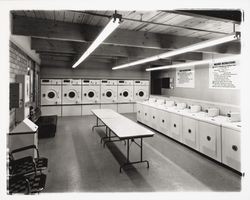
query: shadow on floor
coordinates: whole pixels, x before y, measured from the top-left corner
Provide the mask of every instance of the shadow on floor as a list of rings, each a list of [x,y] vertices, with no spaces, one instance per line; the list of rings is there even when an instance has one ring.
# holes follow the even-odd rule
[[[125,173],[130,179],[133,183],[137,189],[141,187],[146,191],[149,192],[155,191],[154,190],[147,182],[134,165],[130,165],[123,168],[121,173],[124,174]],[[126,161],[126,157],[122,151],[117,147],[115,143],[114,143],[111,142],[106,144],[106,148],[108,149],[119,164],[120,166],[124,164]],[[101,138],[107,135],[105,133],[104,131],[99,129],[100,130],[96,130],[96,132],[100,137]],[[135,165],[137,166],[144,165],[145,169],[139,169],[142,170],[148,170],[144,162],[140,164]],[[117,168],[117,173],[120,173],[119,170],[119,168]],[[122,143],[123,143],[123,141],[119,142]]]

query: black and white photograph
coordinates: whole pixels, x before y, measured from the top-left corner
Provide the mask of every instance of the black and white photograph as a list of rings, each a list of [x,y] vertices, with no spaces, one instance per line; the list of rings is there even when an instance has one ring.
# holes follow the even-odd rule
[[[249,146],[250,142],[249,129],[249,39],[249,2],[245,0],[224,2],[220,1],[204,1],[204,5],[197,1],[172,1],[138,2],[98,1],[102,3],[83,1],[8,1],[0,0],[1,37],[1,109],[1,167],[1,194],[4,199],[12,199],[27,198],[31,195],[36,198],[105,199],[183,199],[191,198],[204,199],[250,199],[249,186]]]

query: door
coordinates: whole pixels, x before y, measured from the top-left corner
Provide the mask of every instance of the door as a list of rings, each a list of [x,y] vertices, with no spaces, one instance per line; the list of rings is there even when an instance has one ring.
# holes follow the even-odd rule
[[[151,94],[154,95],[161,95],[162,81],[162,79],[158,78],[154,78],[156,79],[151,79]]]
[[[197,131],[198,125],[198,121],[187,117],[184,117],[182,118],[183,122],[182,130],[183,138],[183,143],[190,147],[198,150],[198,135]]]
[[[118,97],[117,95],[118,102],[131,102],[133,99],[133,86],[118,86]]]
[[[171,137],[176,140],[182,142],[182,116],[175,114],[171,113],[170,128],[170,137]]]
[[[143,110],[142,108],[143,112],[143,115],[142,120],[145,125],[150,126],[150,119],[149,110],[149,106],[145,105],[143,105]]]
[[[158,109],[151,107],[149,107],[149,126],[154,129],[157,130],[158,116]]]
[[[241,172],[241,133],[238,131],[227,128],[222,127],[222,162],[227,165],[235,169],[236,170]]]
[[[63,86],[63,104],[80,104],[81,102],[81,95],[80,90],[81,92],[81,86]]]
[[[199,121],[198,124],[199,138],[200,138],[199,142],[200,148],[200,152],[220,162],[221,162],[221,137],[220,126],[215,125],[208,123]]]
[[[82,103],[98,103],[100,100],[100,94],[99,96],[100,91],[100,87],[98,86],[84,86],[83,84],[82,89]]]
[[[158,118],[157,126],[158,124],[157,128],[158,126],[157,130],[163,134],[169,136],[170,134],[169,135],[170,127],[170,113],[166,112],[168,111],[158,110],[158,116],[157,120]]]
[[[148,99],[148,86],[134,86],[134,100],[136,101],[140,101]]]
[[[59,88],[57,87],[59,86],[54,86],[42,85],[41,88],[41,105],[54,105],[61,104],[61,93]]]
[[[136,103],[137,117],[137,121],[142,122],[143,113],[142,108],[143,107],[142,104]]]
[[[104,103],[113,103],[117,101],[117,86],[102,86],[101,89],[101,102]]]

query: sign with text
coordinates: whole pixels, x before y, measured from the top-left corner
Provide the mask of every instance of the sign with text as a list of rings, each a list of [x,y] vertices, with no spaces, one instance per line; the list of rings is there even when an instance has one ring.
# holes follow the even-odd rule
[[[209,69],[209,88],[212,89],[239,89],[239,85],[240,80],[239,73],[239,62],[234,60],[230,61],[222,62],[211,63]]]
[[[176,69],[176,87],[190,88],[194,88],[195,78],[195,73],[193,65],[192,67],[187,67],[183,68],[185,67],[178,69]]]

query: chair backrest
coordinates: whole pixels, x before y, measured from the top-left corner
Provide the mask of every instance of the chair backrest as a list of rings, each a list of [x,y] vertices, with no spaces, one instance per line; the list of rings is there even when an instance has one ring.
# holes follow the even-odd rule
[[[41,115],[41,111],[39,107],[36,107],[36,108],[32,114],[31,112],[30,119],[31,121],[36,122],[39,118]]]

